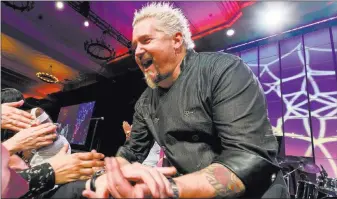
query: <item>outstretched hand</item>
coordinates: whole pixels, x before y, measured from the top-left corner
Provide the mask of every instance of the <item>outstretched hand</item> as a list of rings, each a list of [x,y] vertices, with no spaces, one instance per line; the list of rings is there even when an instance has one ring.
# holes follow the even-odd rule
[[[3,129],[7,129],[12,130],[16,132],[30,127],[34,125],[39,124],[38,123],[33,116],[29,113],[25,111],[19,109],[17,108],[22,106],[24,102],[22,99],[21,101],[9,103],[5,103],[1,104],[1,128]]]
[[[107,173],[101,176],[97,179],[96,184],[97,190],[94,192],[88,189],[83,192],[83,196],[90,198],[102,198],[106,197],[110,194],[113,198],[142,198],[147,196],[151,196],[154,198],[166,198],[174,196],[169,182],[165,176],[171,176],[176,173],[176,169],[173,167],[162,167],[153,168],[137,163],[130,164],[122,167],[120,167],[117,160],[113,158],[106,158],[105,161]]]

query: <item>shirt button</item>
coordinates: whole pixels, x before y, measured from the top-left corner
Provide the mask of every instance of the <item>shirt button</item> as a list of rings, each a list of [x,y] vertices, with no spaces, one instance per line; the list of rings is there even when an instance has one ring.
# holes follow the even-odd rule
[[[193,135],[192,138],[193,141],[198,141],[199,140],[199,136],[197,135]]]

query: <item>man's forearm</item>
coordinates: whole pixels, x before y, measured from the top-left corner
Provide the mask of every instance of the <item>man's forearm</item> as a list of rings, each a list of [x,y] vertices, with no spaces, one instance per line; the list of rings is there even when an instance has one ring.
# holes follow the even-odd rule
[[[243,194],[245,190],[245,188],[242,182],[235,174],[222,165],[216,163],[211,165],[200,171],[179,177],[175,178],[174,179],[179,189],[180,194],[180,198],[212,198],[217,196],[224,197],[237,197]]]

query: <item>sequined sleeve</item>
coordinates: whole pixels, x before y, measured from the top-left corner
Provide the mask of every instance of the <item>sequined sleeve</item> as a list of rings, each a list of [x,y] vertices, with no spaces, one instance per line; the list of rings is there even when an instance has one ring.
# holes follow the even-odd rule
[[[30,198],[49,190],[53,188],[55,184],[55,174],[53,169],[49,163],[43,163],[45,164],[38,165],[28,169],[23,170],[18,172],[23,178],[29,182],[29,191],[21,198]]]

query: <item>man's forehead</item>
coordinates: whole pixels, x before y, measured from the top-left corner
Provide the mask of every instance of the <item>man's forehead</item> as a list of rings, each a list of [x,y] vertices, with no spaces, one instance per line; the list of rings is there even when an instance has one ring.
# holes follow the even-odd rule
[[[156,31],[154,24],[153,24],[148,21],[149,22],[143,21],[140,22],[134,26],[133,30],[132,35],[133,40],[139,40],[137,39],[143,37],[147,36],[150,36],[154,34],[155,34],[155,29]],[[143,23],[144,22],[146,23]]]
[[[149,34],[145,32],[149,32],[153,31],[154,27],[154,24],[152,20],[148,19],[145,19],[141,21],[136,24],[133,28],[133,33],[139,35],[144,32],[144,33]]]

